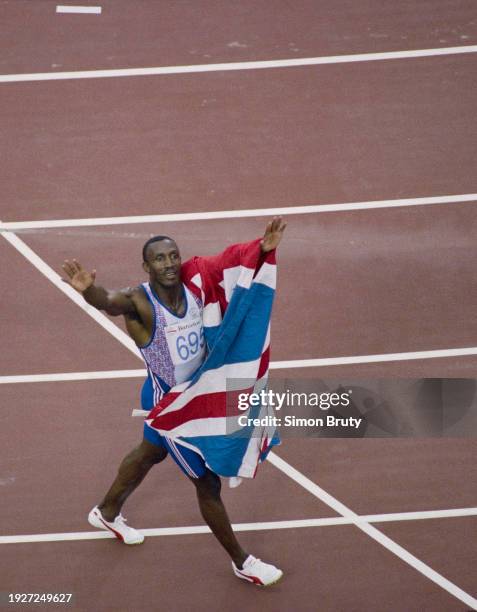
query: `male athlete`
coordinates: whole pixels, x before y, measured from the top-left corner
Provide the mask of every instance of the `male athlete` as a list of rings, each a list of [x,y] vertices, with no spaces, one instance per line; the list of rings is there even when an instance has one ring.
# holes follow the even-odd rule
[[[68,277],[67,282],[82,295],[88,303],[112,316],[123,315],[130,335],[138,347],[146,364],[148,376],[143,392],[143,407],[150,409],[173,387],[190,379],[207,355],[202,324],[202,303],[181,281],[181,257],[176,242],[167,236],[156,236],[147,241],[143,248],[143,269],[149,276],[149,283],[113,292],[95,285],[96,271],[88,272],[75,260],[64,262],[63,268]],[[263,562],[244,551],[236,539],[220,495],[221,483],[219,476],[209,470],[199,454],[164,437],[146,423],[142,443],[123,459],[113,484],[100,504],[91,510],[88,520],[92,526],[110,531],[127,544],[141,544],[145,538],[140,532],[126,525],[120,511],[126,499],[142,481],[152,466],[164,460],[168,453],[195,485],[201,513],[206,523],[230,556],[234,573],[240,578],[261,585],[274,584],[284,573],[274,566]],[[259,247],[264,254],[278,247],[286,226],[281,217],[276,217],[267,226]],[[188,346],[179,346],[177,334],[185,329]],[[178,346],[181,354],[177,356]]]

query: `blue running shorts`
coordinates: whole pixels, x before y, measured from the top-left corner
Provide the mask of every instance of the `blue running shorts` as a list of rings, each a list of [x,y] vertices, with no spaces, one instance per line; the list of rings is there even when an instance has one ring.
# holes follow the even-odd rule
[[[204,460],[198,453],[182,445],[178,442],[174,440],[166,438],[146,423],[144,423],[144,429],[143,434],[145,439],[156,446],[160,446],[165,448],[182,471],[190,478],[199,478],[205,475],[207,470]],[[141,403],[143,410],[150,410],[154,407],[152,382],[148,376],[143,385],[141,393]]]

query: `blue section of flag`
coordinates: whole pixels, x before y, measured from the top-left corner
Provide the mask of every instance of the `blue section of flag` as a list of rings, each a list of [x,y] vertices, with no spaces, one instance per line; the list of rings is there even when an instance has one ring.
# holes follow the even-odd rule
[[[207,358],[191,380],[193,385],[203,372],[219,368],[223,365],[256,360],[260,358],[265,340],[271,315],[275,290],[256,282],[248,289],[239,286],[235,288],[221,325],[213,328],[214,332],[211,340],[207,339],[210,353]]]
[[[237,476],[242,463],[243,459],[247,452],[252,441],[255,428],[253,425],[247,425],[238,430],[226,435],[219,435],[188,437],[181,437],[181,439],[199,449],[201,453],[206,459],[207,465],[212,471],[225,477],[230,477]],[[247,417],[251,419],[259,417],[261,406],[253,406],[247,414]],[[272,446],[280,443],[279,437],[275,436],[266,452],[260,459],[264,460]]]
[[[238,435],[231,434],[226,436],[221,436],[183,437],[180,439],[191,444],[200,450],[202,455],[206,458],[207,466],[214,472],[224,477],[231,477],[237,475],[249,445],[249,438],[242,435]],[[241,432],[236,433],[241,434]]]

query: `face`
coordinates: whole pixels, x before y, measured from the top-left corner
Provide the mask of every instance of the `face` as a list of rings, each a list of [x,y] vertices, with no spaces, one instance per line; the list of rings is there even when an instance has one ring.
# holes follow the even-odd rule
[[[156,283],[165,287],[172,287],[180,284],[180,277],[181,259],[178,247],[172,240],[161,240],[150,244],[147,249],[146,254],[147,261],[143,263],[143,268],[149,275],[151,283]]]

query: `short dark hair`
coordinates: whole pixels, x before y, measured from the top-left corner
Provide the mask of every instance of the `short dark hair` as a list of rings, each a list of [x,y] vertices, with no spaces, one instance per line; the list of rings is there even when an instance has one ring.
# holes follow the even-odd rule
[[[143,261],[146,262],[147,260],[146,256],[149,245],[155,242],[166,240],[168,240],[175,243],[173,239],[168,236],[162,235],[157,235],[147,240],[143,247],[142,251]]]

